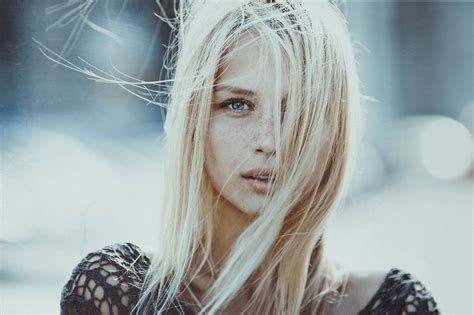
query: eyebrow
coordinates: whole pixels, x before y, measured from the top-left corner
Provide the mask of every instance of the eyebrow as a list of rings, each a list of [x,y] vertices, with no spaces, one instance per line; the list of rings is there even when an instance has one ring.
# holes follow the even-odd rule
[[[219,92],[217,91],[225,90],[230,92],[234,94],[243,95],[252,97],[256,96],[257,93],[255,91],[249,90],[243,88],[227,85],[218,85],[214,88],[214,92]],[[286,95],[282,97],[282,100],[286,102],[287,98],[287,95]]]
[[[219,92],[217,91],[225,90],[235,94],[250,96],[252,96],[252,97],[256,95],[256,92],[251,90],[248,90],[243,88],[227,85],[217,85],[214,90],[214,92]]]

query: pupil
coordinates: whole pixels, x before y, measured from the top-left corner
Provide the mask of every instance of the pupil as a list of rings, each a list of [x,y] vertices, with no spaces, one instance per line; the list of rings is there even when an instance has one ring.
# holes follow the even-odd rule
[[[232,105],[233,109],[239,110],[243,109],[242,108],[243,103],[239,102],[234,103]]]

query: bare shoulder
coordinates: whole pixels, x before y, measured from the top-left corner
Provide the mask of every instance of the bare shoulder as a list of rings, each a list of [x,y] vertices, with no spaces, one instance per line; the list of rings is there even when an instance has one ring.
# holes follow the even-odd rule
[[[387,275],[387,270],[360,270],[356,271],[352,271],[348,273],[348,278],[344,296],[342,299],[336,312],[338,314],[358,314],[362,309],[368,305],[371,300],[375,295],[382,285]]]
[[[406,271],[396,268],[392,268],[387,271],[382,270],[350,272],[348,275],[348,280],[345,292],[340,304],[335,313],[340,314],[357,314],[361,315],[393,313],[400,314],[414,313],[436,315],[440,314],[439,308],[431,293],[417,277]]]

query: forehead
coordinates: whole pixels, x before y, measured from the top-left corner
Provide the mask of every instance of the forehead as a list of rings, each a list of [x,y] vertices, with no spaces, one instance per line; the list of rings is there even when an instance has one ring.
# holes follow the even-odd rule
[[[249,35],[244,35],[235,41],[226,53],[224,57],[216,79],[217,86],[222,85],[230,85],[249,90],[258,90],[262,89],[269,90],[273,90],[279,86],[283,95],[288,94],[288,72],[286,60],[278,47],[278,50],[272,49],[268,42],[264,39]]]

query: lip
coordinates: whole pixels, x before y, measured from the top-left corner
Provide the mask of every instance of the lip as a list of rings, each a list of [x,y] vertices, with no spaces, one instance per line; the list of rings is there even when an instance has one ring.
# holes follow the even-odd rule
[[[261,194],[265,194],[271,187],[273,183],[272,177],[273,173],[273,168],[262,167],[260,168],[255,168],[250,170],[243,173],[242,176],[245,180],[252,188],[256,193]],[[254,176],[270,176],[270,179],[266,180],[261,180],[250,178]]]
[[[272,184],[271,180],[262,180],[250,178],[243,177],[246,182],[251,186],[256,193],[261,194],[265,194],[271,188]]]
[[[243,173],[242,176],[246,178],[254,176],[272,176],[273,171],[272,168],[255,168],[253,169],[252,169]]]

